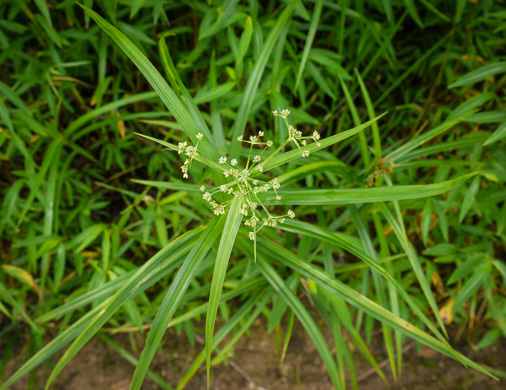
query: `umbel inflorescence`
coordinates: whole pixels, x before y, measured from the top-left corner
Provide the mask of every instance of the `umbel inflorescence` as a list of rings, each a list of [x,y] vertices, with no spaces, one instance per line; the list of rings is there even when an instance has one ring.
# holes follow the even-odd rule
[[[287,117],[291,114],[289,110],[285,109],[278,112],[277,110],[273,111],[273,115],[282,118],[288,130],[288,138],[273,152],[264,159],[265,152],[273,146],[273,141],[263,141],[264,132],[260,131],[257,135],[253,135],[246,139],[242,136],[237,137],[237,141],[250,145],[247,160],[243,163],[234,158],[230,160],[225,156],[220,157],[218,166],[222,171],[223,176],[229,181],[219,186],[210,186],[202,185],[200,189],[204,200],[208,202],[215,215],[225,214],[226,210],[234,199],[239,199],[242,203],[239,211],[245,218],[244,225],[250,228],[249,238],[255,241],[256,250],[256,235],[263,227],[276,227],[278,223],[284,223],[287,217],[293,219],[295,215],[294,211],[290,210],[284,215],[273,215],[257,195],[262,192],[274,191],[276,199],[280,200],[282,196],[278,191],[281,187],[277,177],[270,178],[264,168],[268,162],[292,141],[300,152],[303,159],[309,156],[309,151],[306,147],[309,140],[313,140],[319,146],[320,134],[315,130],[311,136],[303,137],[301,132],[288,123]],[[203,139],[204,135],[199,132],[195,146],[188,145],[187,142],[180,142],[177,148],[178,154],[185,154],[187,158],[181,168],[184,179],[188,178],[188,170],[194,160],[198,155],[200,161],[205,162],[205,158],[199,155],[198,150],[199,143]],[[229,198],[219,203],[217,199]],[[218,194],[229,195],[219,197]]]

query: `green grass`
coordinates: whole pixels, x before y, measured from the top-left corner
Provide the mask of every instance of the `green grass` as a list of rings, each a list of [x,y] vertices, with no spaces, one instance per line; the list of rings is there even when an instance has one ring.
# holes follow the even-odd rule
[[[121,1],[20,1],[0,4],[0,235],[0,338],[29,343],[22,365],[11,377],[4,376],[5,364],[17,351],[8,343],[0,368],[1,390],[29,373],[31,389],[41,388],[33,379],[34,368],[49,367],[47,389],[92,337],[99,337],[136,367],[130,389],[140,389],[147,375],[163,388],[170,388],[149,366],[170,326],[185,331],[179,335],[192,339],[192,327],[205,315],[205,347],[176,385],[181,389],[206,362],[208,386],[213,387],[212,367],[223,362],[258,317],[264,317],[270,331],[282,328],[286,335],[280,357],[287,351],[295,320],[301,323],[318,350],[335,388],[358,387],[353,355],[360,352],[383,380],[387,378],[368,348],[374,329],[380,329],[393,378],[402,377],[402,348],[409,337],[484,373],[502,375],[496,368],[482,367],[451,347],[463,336],[472,347],[486,348],[506,335],[504,286],[506,270],[501,258],[504,251],[506,211],[505,99],[506,69],[504,10],[494,2],[363,1],[205,2]],[[259,202],[258,216],[278,223],[276,227],[249,227],[238,195],[218,191],[220,186],[241,186],[223,174],[233,159],[251,171],[251,179],[273,186],[276,177],[282,188],[251,195],[248,202]],[[104,329],[128,331],[147,342],[137,357],[108,337]],[[326,343],[323,329],[300,300],[305,293],[333,335],[333,343]],[[180,142],[198,146],[184,181],[181,171],[186,155],[176,153]],[[263,150],[239,141],[261,133],[276,146]],[[226,214],[212,217],[216,207],[202,198],[201,185],[223,206]],[[289,140],[291,126],[302,132],[309,144]],[[354,340],[355,351],[344,341],[341,328]],[[291,110],[290,116],[271,115],[284,109]],[[283,218],[293,209],[296,219]],[[60,360],[42,365],[55,355]],[[310,139],[315,130],[322,139]]]

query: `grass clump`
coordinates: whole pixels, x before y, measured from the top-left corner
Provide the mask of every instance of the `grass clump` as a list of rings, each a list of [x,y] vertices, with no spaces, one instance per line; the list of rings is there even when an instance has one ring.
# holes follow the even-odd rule
[[[495,344],[506,332],[503,253],[506,212],[504,201],[504,89],[506,69],[501,8],[495,3],[400,2],[303,2],[295,0],[281,3],[127,2],[5,2],[0,5],[0,62],[1,232],[0,307],[3,339],[23,340],[31,351],[15,374],[3,378],[3,390],[68,346],[51,370],[45,387],[50,387],[73,358],[97,334],[112,345],[106,333],[125,332],[147,340],[139,356],[123,353],[136,368],[129,388],[140,390],[147,374],[163,388],[169,386],[149,368],[168,328],[173,327],[194,341],[200,315],[206,314],[205,347],[181,378],[177,388],[183,388],[205,361],[210,384],[212,366],[223,361],[257,318],[265,317],[270,329],[285,329],[282,356],[287,350],[295,321],[300,322],[315,345],[335,388],[358,387],[351,344],[345,342],[343,328],[358,350],[385,381],[385,369],[378,365],[368,345],[376,328],[380,328],[392,377],[398,380],[403,368],[402,351],[408,337],[487,375],[505,376],[501,371],[477,364],[451,346],[459,339],[478,349]],[[299,296],[306,295],[333,335],[331,344]],[[16,348],[9,343],[0,374]]]

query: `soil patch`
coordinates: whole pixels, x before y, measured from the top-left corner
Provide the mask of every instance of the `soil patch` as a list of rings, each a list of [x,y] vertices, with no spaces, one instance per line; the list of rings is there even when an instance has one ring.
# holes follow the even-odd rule
[[[265,390],[332,390],[331,382],[315,347],[300,323],[296,323],[285,360],[280,363],[280,351],[284,334],[276,336],[276,330],[266,335],[267,323],[263,320],[258,320],[250,329],[249,335],[243,337],[235,347],[232,354],[226,362],[213,368],[211,389],[216,390],[242,389]],[[371,350],[379,362],[383,362],[383,370],[391,382],[387,385],[374,373],[360,355],[356,355],[355,367],[359,381],[359,389],[407,389],[411,390],[426,389],[503,389],[504,384],[468,369],[449,358],[427,348],[417,351],[415,343],[408,343],[403,361],[402,376],[398,381],[394,382],[385,359],[386,355],[381,342],[382,338],[380,334],[374,338]],[[134,367],[99,337],[94,337],[70,363],[55,382],[51,389],[60,390],[128,390]],[[203,337],[198,335],[195,345],[191,345],[185,336],[179,336],[171,328],[165,336],[163,347],[157,352],[150,369],[162,378],[171,386],[176,386],[194,359],[203,348]],[[506,370],[506,346],[504,342],[477,352],[465,346],[461,351],[476,362],[502,370]],[[139,356],[145,335],[118,334],[111,337],[115,342],[135,356]],[[51,362],[39,367],[32,378],[32,383],[39,383],[42,389],[55,361],[53,358]],[[185,389],[192,390],[206,389],[205,365],[200,370],[188,383]],[[14,390],[24,390],[29,388],[29,379],[27,375],[10,388]],[[147,377],[142,390],[155,390],[161,387]],[[6,377],[22,364],[18,361],[11,361],[7,364]],[[332,346],[330,331],[324,335]]]

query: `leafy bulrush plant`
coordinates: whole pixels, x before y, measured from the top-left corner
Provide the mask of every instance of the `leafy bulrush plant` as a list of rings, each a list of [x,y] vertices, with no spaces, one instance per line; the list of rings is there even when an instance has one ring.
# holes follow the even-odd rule
[[[254,257],[256,263],[256,237],[263,227],[274,227],[285,222],[286,218],[295,219],[295,212],[290,209],[283,216],[272,214],[262,200],[260,195],[272,190],[277,200],[283,200],[278,191],[281,187],[277,177],[269,179],[265,167],[270,167],[269,162],[281,152],[288,144],[293,142],[299,150],[301,158],[309,157],[308,140],[313,140],[318,148],[322,146],[320,142],[320,134],[315,130],[311,136],[303,136],[301,132],[288,123],[287,118],[291,112],[287,109],[282,109],[279,114],[277,110],[273,111],[273,115],[281,117],[288,131],[288,138],[276,149],[270,153],[264,153],[274,145],[273,140],[262,141],[265,132],[261,131],[256,135],[252,135],[246,140],[243,135],[237,137],[237,141],[250,145],[245,164],[241,165],[240,160],[233,158],[228,163],[227,156],[219,157],[218,164],[226,183],[209,187],[208,183],[199,187],[203,198],[212,208],[214,215],[219,216],[228,212],[232,202],[238,202],[240,206],[237,212],[248,219],[243,224],[251,229],[248,235],[249,239],[254,241]],[[151,137],[146,137],[186,156],[184,163],[181,167],[183,179],[188,179],[188,172],[194,159],[211,166],[213,164],[198,152],[199,143],[204,137],[203,133],[198,133],[196,146],[192,146],[185,142],[180,142],[177,146]],[[221,203],[215,200],[218,194],[230,197]],[[292,160],[286,160],[285,164]]]
[[[84,345],[104,327],[118,311],[159,281],[174,276],[158,305],[152,323],[139,325],[150,330],[139,360],[133,359],[136,369],[129,389],[141,389],[151,363],[168,327],[206,313],[205,348],[197,357],[177,386],[182,389],[205,361],[209,386],[212,365],[223,360],[238,339],[267,307],[271,299],[278,298],[270,319],[275,327],[286,310],[290,310],[290,328],[296,316],[314,342],[336,390],[347,385],[341,362],[350,355],[340,333],[341,326],[347,330],[360,351],[381,377],[386,377],[368,349],[359,331],[362,325],[353,323],[356,312],[360,323],[365,316],[380,321],[393,375],[401,371],[399,358],[404,337],[409,337],[488,375],[488,371],[449,346],[444,323],[419,257],[406,232],[400,202],[433,197],[450,191],[479,176],[473,172],[431,184],[394,185],[391,175],[394,165],[411,162],[422,145],[441,135],[463,118],[448,118],[443,124],[404,143],[391,145],[382,153],[378,127],[379,117],[371,107],[370,121],[322,138],[316,130],[303,131],[297,129],[286,106],[272,107],[272,114],[286,126],[268,135],[281,140],[277,149],[264,131],[247,133],[246,127],[267,61],[297,2],[292,0],[280,14],[267,38],[249,79],[228,141],[215,128],[209,129],[207,122],[179,77],[163,38],[159,42],[160,56],[169,83],[134,44],[122,33],[89,8],[82,6],[85,11],[114,41],[142,73],[179,125],[185,138],[175,143],[143,135],[147,139],[160,144],[183,157],[179,172],[187,182],[174,180],[168,183],[138,182],[183,191],[197,199],[196,206],[207,205],[215,217],[173,239],[145,263],[41,316],[37,321],[44,322],[92,302],[98,302],[83,316],[64,330],[26,362],[1,388],[6,388],[67,345],[71,343],[54,368],[46,385],[47,389]],[[326,149],[351,138],[359,137],[364,168],[358,181],[351,179],[349,185],[329,188],[305,188],[289,187],[293,182],[309,173],[323,173],[333,161],[326,161]],[[376,253],[367,227],[362,218],[361,208],[371,206],[377,231],[382,231],[384,220],[388,224],[404,253],[405,264],[420,292],[415,298],[383,255]],[[345,251],[355,256],[365,268],[364,281],[371,275],[378,296],[374,300],[365,295],[366,290],[341,281],[333,260],[333,250]],[[325,227],[317,222],[305,222],[303,216],[309,207],[321,210],[345,205],[345,214],[354,222],[360,238]],[[184,299],[188,288],[206,265],[213,268],[207,303],[197,307],[174,320],[174,314]],[[302,277],[306,279],[315,304],[328,326],[333,330],[336,353],[332,352],[317,325],[293,289]],[[216,333],[215,328],[219,305],[236,297],[246,298]],[[375,158],[371,161],[363,131],[371,127]],[[310,256],[303,256],[308,240],[318,241],[319,249]],[[239,282],[222,294],[227,277]],[[345,83],[341,78],[342,86],[352,112],[354,107]],[[289,245],[279,245],[275,235],[290,237]],[[219,346],[233,330],[235,335],[220,351]],[[71,134],[81,125],[77,119],[67,130]],[[192,184],[192,171],[197,172],[200,180]],[[203,173],[197,170],[197,162],[203,164]],[[296,253],[291,248],[297,245],[302,249]],[[281,270],[289,270],[287,278]]]

